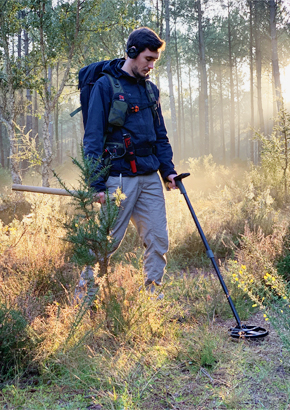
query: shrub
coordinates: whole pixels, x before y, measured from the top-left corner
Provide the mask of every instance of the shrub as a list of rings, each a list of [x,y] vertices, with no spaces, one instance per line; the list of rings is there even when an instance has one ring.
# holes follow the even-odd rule
[[[275,227],[273,234],[266,236],[261,232],[252,232],[247,229],[241,239],[241,248],[236,251],[237,260],[228,261],[228,270],[232,277],[232,283],[252,300],[252,308],[259,309],[262,311],[265,322],[269,320],[283,342],[284,346],[290,351],[290,296],[289,285],[279,273],[275,265],[277,258],[281,255],[283,240],[285,236],[286,228],[285,224]]]
[[[283,238],[282,250],[281,255],[278,256],[276,265],[278,273],[288,282],[290,281],[290,227],[288,227]]]
[[[0,304],[0,376],[3,380],[7,378],[25,367],[31,358],[32,350],[36,343],[36,339],[31,337],[32,333],[27,321],[19,310],[9,307],[4,304]]]

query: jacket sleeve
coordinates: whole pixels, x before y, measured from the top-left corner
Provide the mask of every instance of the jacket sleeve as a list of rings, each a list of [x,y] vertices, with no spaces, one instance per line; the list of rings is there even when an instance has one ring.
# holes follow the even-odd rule
[[[108,79],[103,75],[95,84],[91,92],[88,111],[88,117],[85,131],[83,144],[84,146],[84,152],[85,156],[97,161],[101,158],[104,148],[104,138],[107,128],[107,123],[111,102],[111,97],[112,91]],[[90,185],[98,192],[106,191],[105,181],[103,176],[101,176]],[[101,165],[97,168],[96,173],[100,171]]]
[[[178,173],[174,170],[174,165],[172,160],[173,156],[172,148],[168,138],[163,116],[162,113],[159,95],[159,91],[156,86],[154,91],[158,93],[157,110],[157,114],[154,120],[154,125],[156,136],[156,155],[160,163],[159,171],[164,181],[167,177],[167,176]]]

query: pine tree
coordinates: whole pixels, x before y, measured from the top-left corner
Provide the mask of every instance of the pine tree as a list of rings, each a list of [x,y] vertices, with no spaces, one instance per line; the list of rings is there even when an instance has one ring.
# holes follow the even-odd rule
[[[94,189],[91,185],[102,175],[108,171],[108,166],[103,168],[101,158],[98,161],[85,157],[82,147],[80,160],[73,158],[73,162],[80,172],[79,181],[79,187],[71,189],[64,183],[58,175],[54,174],[62,187],[72,195],[72,204],[74,211],[71,216],[67,215],[67,219],[64,223],[64,227],[66,232],[65,240],[71,243],[73,247],[73,260],[81,267],[98,264],[97,278],[97,285],[102,284],[106,299],[111,297],[110,283],[109,279],[108,270],[110,255],[114,249],[115,245],[115,241],[112,235],[112,230],[116,222],[118,216],[120,203],[125,197],[120,188],[111,196],[106,192],[106,201],[104,205],[100,206],[96,201],[96,193]],[[88,284],[88,286],[94,286],[94,284]]]

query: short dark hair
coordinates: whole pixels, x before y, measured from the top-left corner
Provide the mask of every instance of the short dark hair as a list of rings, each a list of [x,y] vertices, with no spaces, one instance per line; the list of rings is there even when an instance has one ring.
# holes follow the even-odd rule
[[[166,43],[162,40],[160,38],[154,31],[147,27],[141,27],[131,32],[128,38],[126,48],[127,46],[127,51],[130,47],[135,46],[139,53],[143,52],[147,47],[151,51],[164,51]]]

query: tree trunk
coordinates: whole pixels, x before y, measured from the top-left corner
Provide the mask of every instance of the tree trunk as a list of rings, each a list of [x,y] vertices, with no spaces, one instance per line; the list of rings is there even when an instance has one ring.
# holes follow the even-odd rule
[[[173,89],[172,70],[171,66],[170,43],[170,21],[169,4],[169,0],[164,0],[165,4],[165,10],[166,32],[166,42],[167,46],[166,55],[166,64],[168,80],[169,90],[169,94],[171,114],[172,131],[173,139],[173,144],[175,159],[176,163],[180,158],[180,154],[178,151],[178,144],[177,125],[176,114],[175,101]]]
[[[53,107],[50,111],[49,116],[49,135],[51,147],[53,148],[54,134],[54,129],[52,119]],[[49,66],[48,71],[48,89],[49,101],[51,101],[51,96],[52,78],[52,67]]]
[[[182,141],[181,120],[181,99],[180,82],[181,78],[180,74],[179,61],[178,49],[177,42],[176,23],[176,19],[175,17],[174,26],[174,35],[175,55],[176,63],[177,83],[177,93],[178,99],[177,97],[178,102],[177,111],[178,112],[177,117],[178,137],[178,150],[180,154],[180,159],[184,158],[183,157],[182,150],[183,152]]]
[[[234,159],[236,155],[235,150],[235,107],[234,92],[233,69],[232,45],[231,23],[230,18],[231,18],[230,13],[230,4],[228,1],[228,37],[229,55],[229,59],[230,81],[230,101],[231,99],[230,108],[230,159],[232,160]]]
[[[237,98],[237,135],[238,139],[237,144],[237,157],[240,158],[240,135],[241,131],[240,122],[240,99],[239,84],[239,80],[238,69],[237,60],[235,59],[236,78],[236,82]]]
[[[255,33],[256,55],[256,64],[257,86],[257,98],[259,118],[259,128],[261,133],[265,134],[265,129],[263,109],[262,100],[262,65],[261,42],[261,38],[259,28],[261,24],[261,20],[260,16],[261,14],[259,11],[259,5],[256,1],[255,6]],[[258,141],[258,150],[257,154],[258,158],[257,159],[260,163],[261,147],[261,141]]]
[[[32,114],[33,112],[32,119],[32,128],[31,137],[35,139],[37,147],[39,146],[39,138],[38,131],[39,133],[38,120],[38,99],[37,92],[35,89],[33,93],[33,97]],[[35,71],[34,69],[34,73],[35,75]],[[33,46],[34,48],[34,43]]]
[[[182,159],[186,159],[184,158],[189,156],[187,156],[186,145],[186,136],[185,121],[184,106],[183,89],[182,76],[182,72],[180,68],[180,78],[181,96],[181,133],[183,151],[182,152]]]
[[[194,137],[193,126],[194,122],[193,113],[192,92],[191,79],[191,68],[189,65],[189,89],[190,107],[190,137],[192,153],[190,156],[191,157],[195,156],[194,155]]]
[[[219,86],[220,102],[220,130],[221,142],[222,152],[223,164],[226,165],[226,158],[225,139],[224,120],[223,100],[223,93],[222,76],[221,63],[219,63],[219,82],[220,88]]]
[[[274,81],[275,87],[275,91],[277,107],[277,111],[279,112],[282,104],[282,100],[281,87],[280,76],[279,65],[278,54],[277,39],[276,22],[277,4],[277,0],[269,0],[270,14],[270,33],[271,37],[272,57],[272,62]]]
[[[5,163],[4,150],[4,144],[3,127],[1,121],[0,124],[0,163],[3,169],[5,167]]]
[[[277,114],[277,103],[276,96],[275,85],[275,81],[273,69],[273,64],[272,66],[272,100],[273,114],[273,118],[276,118]]]
[[[156,31],[158,34],[161,39],[163,36],[163,17],[164,13],[163,0],[156,0]],[[160,3],[160,8],[159,5],[159,1]]]
[[[175,18],[174,25],[174,40],[175,58],[176,64],[177,84],[177,125],[179,140],[179,151],[181,154],[181,111],[180,92],[180,81],[179,62],[178,52],[177,41],[176,24],[176,20]]]
[[[19,90],[20,100],[20,105],[19,103],[20,109],[19,124],[22,132],[25,124],[24,115],[24,102],[23,89],[21,89]],[[22,29],[20,29],[18,33],[18,68],[21,69],[22,51]],[[20,11],[17,18],[22,19],[23,15],[22,11],[21,13]]]
[[[61,94],[62,93],[70,71],[76,43],[79,31],[80,23],[79,15],[80,9],[80,0],[77,0],[75,26],[74,39],[71,45],[67,59],[66,65],[61,83],[53,98],[50,94],[49,83],[50,85],[49,79],[51,76],[51,69],[46,58],[46,44],[44,38],[44,29],[42,24],[40,24],[39,32],[40,36],[40,48],[42,59],[42,63],[45,83],[44,86],[43,100],[44,108],[43,135],[44,157],[42,160],[42,185],[49,188],[49,180],[52,173],[51,170],[51,165],[53,157],[52,154],[52,130],[50,130],[52,113]],[[41,3],[39,9],[40,20],[43,24],[43,17],[45,13],[45,3]]]
[[[32,90],[28,89],[26,91],[26,98],[28,103],[27,108],[26,123],[26,127],[25,131],[26,135],[29,131],[31,134],[32,126],[32,96],[31,91]],[[25,57],[27,57],[29,52],[29,39],[27,31],[25,31],[24,34],[25,55]],[[28,75],[29,68],[27,66],[26,69],[26,74]]]
[[[10,144],[10,165],[12,178],[12,182],[16,184],[21,184],[21,178],[20,173],[19,162],[15,158],[15,156],[18,152],[18,146],[16,137],[14,124],[16,117],[15,109],[16,105],[15,100],[15,93],[13,77],[10,58],[9,49],[9,40],[7,36],[2,37],[3,56],[4,64],[6,69],[7,79],[7,86],[6,101],[5,119],[2,112],[0,112],[0,118],[2,118],[2,122],[5,124]]]
[[[34,96],[33,100],[34,100],[33,109],[33,113],[32,132],[32,136],[34,139],[35,137],[38,145],[39,136],[38,138],[38,135],[39,130],[38,123],[38,98],[37,93],[38,92],[34,91]]]
[[[30,90],[28,88],[26,91],[26,98],[29,103],[27,107],[26,123],[26,127],[25,131],[26,135],[29,131],[31,134],[32,130],[32,95]]]
[[[49,181],[52,176],[51,166],[52,160],[52,148],[49,131],[49,126],[51,114],[51,109],[50,111],[49,103],[45,108],[43,122],[43,130],[42,128],[43,136],[43,144],[44,156],[42,159],[42,186],[46,187],[50,187]]]
[[[60,145],[60,158],[62,164],[64,161],[64,144],[65,144],[63,136],[63,121],[61,121],[60,126],[60,140],[61,138]],[[83,134],[84,136],[84,133]]]
[[[250,11],[250,42],[249,46],[250,64],[250,96],[251,104],[250,102],[251,116],[251,121],[250,125],[251,129],[249,132],[250,152],[250,158],[253,164],[255,162],[254,149],[254,139],[253,141],[254,133],[254,75],[253,54],[253,5],[252,0],[248,0],[248,3]]]
[[[209,108],[210,128],[209,143],[210,149],[210,153],[213,154],[214,152],[214,136],[213,117],[213,108],[212,89],[212,72],[210,69],[209,74]]]
[[[208,104],[207,81],[207,76],[205,54],[205,49],[204,36],[202,22],[202,15],[201,4],[200,0],[197,0],[198,22],[199,44],[200,75],[201,80],[200,84],[201,86],[200,90],[201,94],[201,99],[200,103],[203,105],[202,112],[202,117],[203,115],[202,121],[204,121],[203,132],[205,133],[200,135],[201,138],[204,139],[203,150],[202,155],[209,155],[209,127],[208,108]]]
[[[57,100],[54,113],[55,127],[55,135],[56,149],[56,153],[57,163],[60,164],[60,158],[59,135],[59,104]],[[57,62],[56,69],[56,87],[58,90],[59,82],[59,62]]]
[[[199,128],[199,136],[198,134],[199,142],[199,156],[203,156],[205,151],[204,144],[205,127],[204,116],[205,116],[204,111],[204,105],[203,96],[201,88],[201,70],[200,61],[198,61],[198,71],[199,87],[198,108]]]

